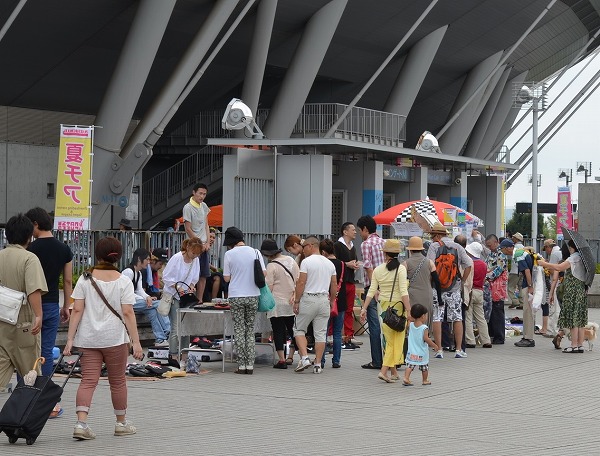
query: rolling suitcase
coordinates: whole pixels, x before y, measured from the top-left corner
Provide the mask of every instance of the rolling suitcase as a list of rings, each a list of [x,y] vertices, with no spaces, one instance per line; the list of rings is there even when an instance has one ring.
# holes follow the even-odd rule
[[[55,405],[60,401],[64,387],[72,373],[72,368],[61,387],[54,383],[51,378],[56,371],[56,367],[61,364],[63,357],[62,355],[51,376],[45,376],[39,375],[32,386],[25,385],[24,380],[21,379],[0,412],[0,432],[4,432],[8,437],[9,443],[14,443],[20,438],[25,439],[28,446],[35,442],[45,425]],[[77,354],[79,362],[81,354]]]

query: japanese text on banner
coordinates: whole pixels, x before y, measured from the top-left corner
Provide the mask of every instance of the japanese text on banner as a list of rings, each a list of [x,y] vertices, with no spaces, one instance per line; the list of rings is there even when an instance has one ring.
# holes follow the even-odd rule
[[[57,187],[54,228],[62,230],[89,230],[89,218],[92,139],[93,127],[65,126],[61,125],[61,131],[57,180]]]

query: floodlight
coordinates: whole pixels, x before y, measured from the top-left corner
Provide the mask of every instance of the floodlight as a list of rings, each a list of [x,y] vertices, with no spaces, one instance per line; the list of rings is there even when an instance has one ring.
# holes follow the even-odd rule
[[[420,137],[415,148],[415,150],[421,151],[430,152],[442,153],[439,147],[438,141],[432,133],[428,131],[424,131]]]
[[[222,128],[228,130],[238,130],[247,129],[253,138],[262,139],[264,135],[256,123],[251,110],[241,99],[233,98],[227,106],[222,121]]]
[[[530,102],[534,98],[532,90],[528,87],[526,86],[522,86],[522,87],[517,93],[515,97],[515,103],[518,104],[522,105]]]

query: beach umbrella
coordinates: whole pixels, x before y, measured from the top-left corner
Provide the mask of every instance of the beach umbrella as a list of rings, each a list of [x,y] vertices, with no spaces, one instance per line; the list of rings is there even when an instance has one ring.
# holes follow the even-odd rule
[[[393,222],[406,222],[412,220],[413,212],[424,217],[431,216],[437,217],[438,220],[444,224],[456,225],[456,222],[448,219],[449,214],[455,211],[464,213],[466,221],[471,221],[477,226],[483,226],[483,222],[476,216],[458,207],[448,203],[431,200],[418,200],[402,203],[394,206],[373,217],[377,224],[388,225]]]
[[[596,262],[592,253],[588,242],[581,234],[574,230],[569,229],[564,226],[560,226],[565,239],[572,239],[579,252],[582,259],[582,262],[586,271],[586,275],[585,284],[590,287],[594,279]]]

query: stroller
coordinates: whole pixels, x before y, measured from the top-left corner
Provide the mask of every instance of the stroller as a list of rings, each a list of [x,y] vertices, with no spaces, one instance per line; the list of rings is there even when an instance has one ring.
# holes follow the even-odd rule
[[[25,379],[28,375],[21,379],[0,412],[0,432],[6,433],[10,444],[16,443],[19,438],[25,439],[27,445],[33,445],[46,423],[55,405],[60,401],[64,387],[71,376],[73,369],[69,372],[62,386],[55,384],[51,378],[63,359],[62,354],[50,377],[39,375],[31,386],[26,384]],[[46,360],[42,357],[36,361],[33,369],[35,370],[39,360],[43,364]],[[78,353],[77,362],[81,357],[81,353]],[[74,362],[73,367],[78,364]]]

